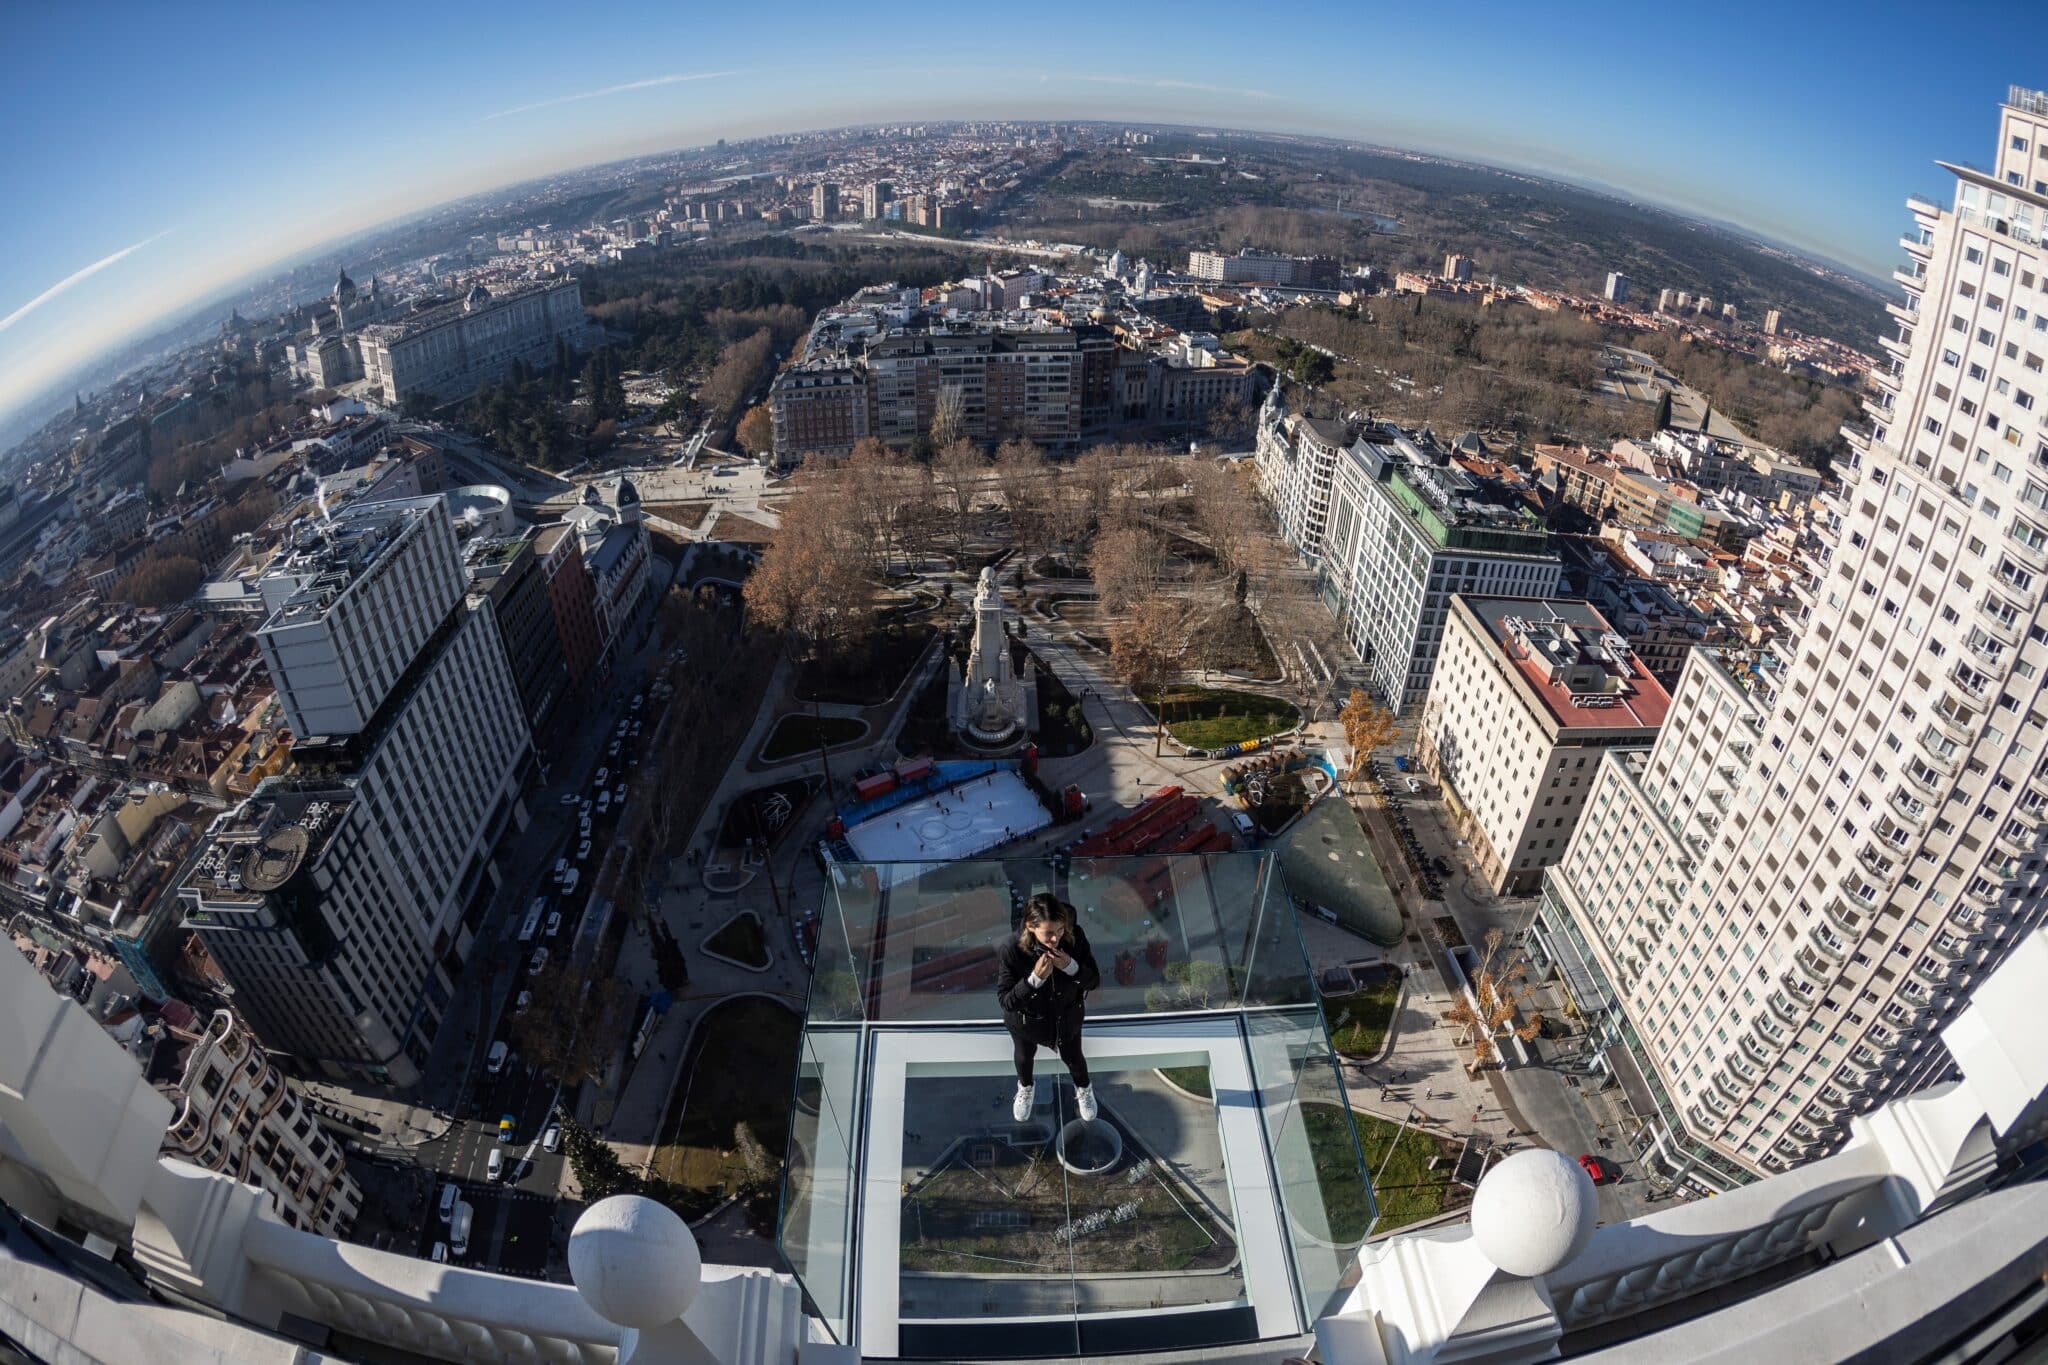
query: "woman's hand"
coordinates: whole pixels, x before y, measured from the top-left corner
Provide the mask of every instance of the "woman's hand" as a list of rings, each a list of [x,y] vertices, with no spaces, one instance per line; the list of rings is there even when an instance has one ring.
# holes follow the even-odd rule
[[[1049,978],[1052,968],[1052,959],[1050,954],[1040,955],[1031,972],[1031,980],[1034,985],[1043,985]]]
[[[1049,962],[1053,969],[1064,971],[1072,960],[1071,956],[1062,949],[1058,948],[1051,948],[1041,958],[1041,962]]]

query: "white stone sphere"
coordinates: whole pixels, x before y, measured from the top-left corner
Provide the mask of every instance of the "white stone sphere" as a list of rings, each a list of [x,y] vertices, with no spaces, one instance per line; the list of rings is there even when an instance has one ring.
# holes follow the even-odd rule
[[[614,1195],[591,1206],[579,1217],[568,1242],[568,1261],[573,1283],[592,1308],[605,1319],[625,1327],[651,1329],[678,1320],[695,1299],[703,1281],[700,1254],[688,1225],[669,1208],[639,1195]]]
[[[1524,1277],[1542,1276],[1568,1263],[1585,1248],[1597,1225],[1597,1196],[1591,1179],[1572,1158],[1551,1149],[1530,1149],[1507,1156],[1484,1175],[1472,1202],[1471,1223],[1479,1250],[1499,1269]]]

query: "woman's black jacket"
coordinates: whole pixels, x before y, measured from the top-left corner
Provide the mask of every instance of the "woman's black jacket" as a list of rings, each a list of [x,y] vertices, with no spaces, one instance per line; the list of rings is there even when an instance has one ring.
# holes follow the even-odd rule
[[[1011,938],[1000,947],[997,991],[1005,1023],[1013,1033],[1031,1042],[1057,1047],[1064,1038],[1078,1036],[1082,1026],[1085,996],[1100,985],[1101,975],[1085,933],[1076,924],[1063,947],[1075,960],[1079,971],[1071,975],[1053,968],[1044,984],[1034,986],[1028,981],[1039,957],[1046,951],[1033,939],[1028,948]]]

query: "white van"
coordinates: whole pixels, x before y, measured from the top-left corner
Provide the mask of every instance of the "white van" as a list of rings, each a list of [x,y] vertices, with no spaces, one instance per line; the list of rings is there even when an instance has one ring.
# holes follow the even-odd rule
[[[487,1055],[486,1070],[488,1075],[495,1076],[502,1071],[509,1053],[508,1044],[503,1040],[497,1040],[492,1043]]]
[[[451,1255],[462,1256],[467,1254],[470,1234],[473,1222],[473,1207],[468,1201],[459,1201],[452,1220],[449,1244]]]
[[[450,1222],[459,1199],[459,1188],[454,1182],[447,1182],[442,1185],[439,1200],[439,1215],[443,1222]]]
[[[498,1181],[503,1178],[505,1165],[503,1148],[495,1146],[489,1150],[487,1165],[487,1177],[492,1181]]]
[[[574,892],[580,880],[580,870],[572,866],[561,881],[561,891],[565,896]]]
[[[1252,838],[1255,832],[1255,824],[1247,812],[1236,810],[1229,813],[1231,825],[1238,834],[1247,839]]]

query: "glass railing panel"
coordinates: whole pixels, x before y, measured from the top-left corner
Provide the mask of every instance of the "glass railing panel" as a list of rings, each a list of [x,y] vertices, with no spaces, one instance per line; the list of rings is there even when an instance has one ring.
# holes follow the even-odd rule
[[[1338,1285],[1372,1226],[1376,1206],[1364,1172],[1349,1106],[1318,1007],[1306,1006],[1248,1011],[1244,1017],[1250,1061],[1269,1149],[1304,1322],[1312,1322],[1333,1310],[1340,1296]]]
[[[778,1231],[782,1253],[836,1342],[850,1342],[851,1291],[857,1143],[863,1111],[861,1029],[843,1028],[805,1028],[800,1047]]]

